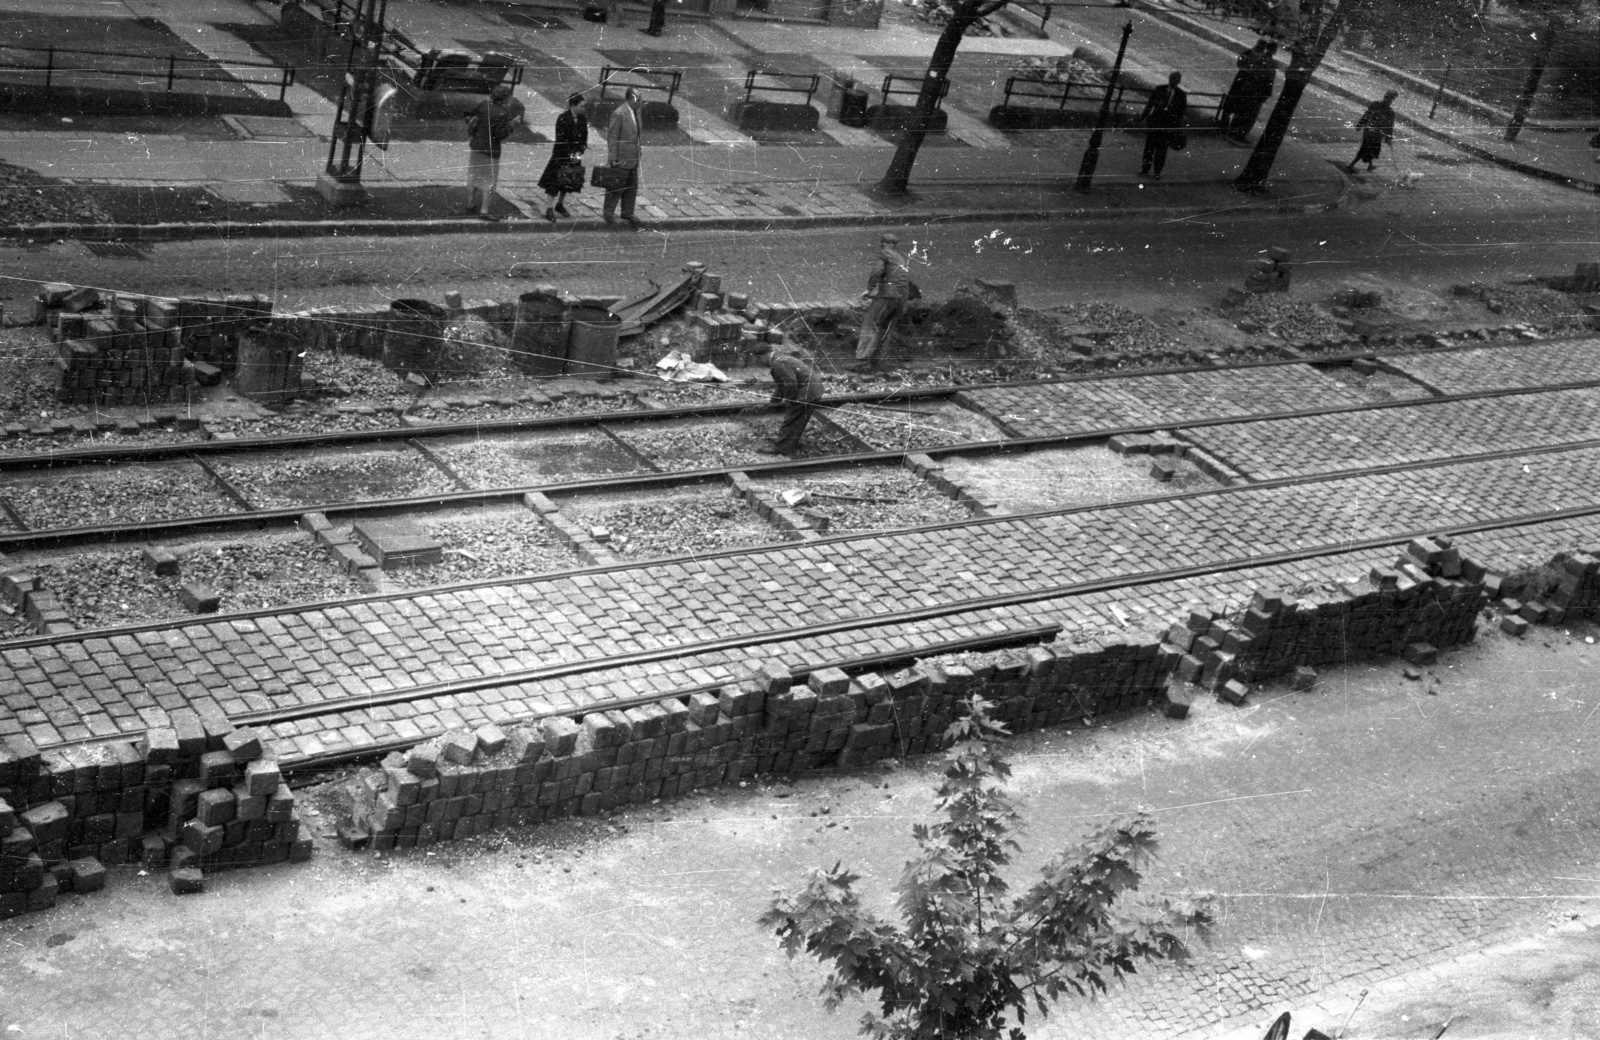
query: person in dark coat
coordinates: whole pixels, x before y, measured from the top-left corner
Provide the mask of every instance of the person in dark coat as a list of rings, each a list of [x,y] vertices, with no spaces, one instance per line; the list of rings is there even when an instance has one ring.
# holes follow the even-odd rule
[[[488,97],[466,115],[469,137],[468,186],[469,195],[466,213],[476,212],[482,219],[494,219],[491,214],[492,199],[497,185],[503,143],[514,131],[519,124],[525,125],[525,106],[515,98],[512,85],[502,83],[495,86]]]
[[[1346,167],[1347,173],[1354,174],[1356,162],[1366,162],[1369,173],[1373,169],[1375,162],[1380,156],[1384,142],[1392,145],[1395,116],[1392,105],[1399,92],[1392,89],[1386,93],[1382,100],[1371,103],[1357,122],[1356,127],[1362,130],[1362,138],[1359,150],[1355,157]]]
[[[563,188],[558,180],[559,172],[569,161],[582,155],[587,148],[588,122],[584,113],[585,99],[582,93],[570,95],[567,109],[558,116],[555,123],[555,139],[552,154],[537,184],[551,199],[544,216],[549,221],[555,223],[557,216],[566,217],[571,215],[564,206],[565,194],[581,190],[581,177],[577,188]]]
[[[1141,119],[1146,126],[1145,143],[1141,160],[1140,175],[1160,178],[1169,147],[1186,111],[1188,94],[1179,86],[1182,73],[1175,71],[1169,75],[1168,83],[1152,91],[1142,112]]]
[[[1223,102],[1219,119],[1225,136],[1237,142],[1245,141],[1266,101],[1271,97],[1275,85],[1277,65],[1273,57],[1277,45],[1263,38],[1250,50],[1241,53],[1237,61],[1239,69]]]
[[[775,385],[770,403],[785,405],[784,417],[774,446],[757,450],[762,454],[794,455],[799,451],[801,438],[818,401],[823,397],[823,380],[813,354],[788,340],[774,346],[769,358],[769,366]]]
[[[664,29],[666,17],[666,0],[652,0],[650,10],[649,22],[647,28],[643,30],[647,34],[659,37]]]

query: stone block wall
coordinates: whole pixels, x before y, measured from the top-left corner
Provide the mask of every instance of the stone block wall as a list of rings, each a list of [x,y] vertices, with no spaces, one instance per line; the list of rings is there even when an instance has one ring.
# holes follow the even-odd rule
[[[204,871],[309,859],[312,838],[295,816],[295,796],[253,731],[233,728],[219,711],[172,713],[173,728],[153,729],[139,742],[115,741],[38,750],[23,736],[0,740],[0,919],[52,907],[61,892],[92,893],[105,885],[108,869],[136,863],[149,871],[167,869],[174,893],[198,892],[203,887]]]

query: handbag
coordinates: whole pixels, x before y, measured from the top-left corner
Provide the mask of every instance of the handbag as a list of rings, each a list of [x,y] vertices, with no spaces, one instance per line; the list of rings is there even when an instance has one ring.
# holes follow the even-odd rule
[[[908,279],[907,284],[906,298],[907,302],[920,300],[923,294],[918,285],[913,281]]]
[[[584,185],[585,177],[584,166],[580,160],[570,157],[562,161],[555,173],[555,180],[558,191],[569,193],[580,192]]]
[[[627,186],[630,180],[632,171],[624,168],[607,165],[595,165],[592,172],[591,182],[594,187],[609,191],[619,190]]]
[[[1171,151],[1183,151],[1187,145],[1187,140],[1186,136],[1182,131],[1176,130],[1168,131],[1168,145]]]

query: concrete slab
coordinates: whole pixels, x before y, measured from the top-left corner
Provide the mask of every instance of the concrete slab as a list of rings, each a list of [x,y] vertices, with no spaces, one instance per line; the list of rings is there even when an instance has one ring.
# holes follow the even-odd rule
[[[390,571],[403,567],[437,564],[442,561],[442,546],[414,523],[401,520],[360,521],[353,526],[354,536],[365,552],[377,561],[383,570]]]

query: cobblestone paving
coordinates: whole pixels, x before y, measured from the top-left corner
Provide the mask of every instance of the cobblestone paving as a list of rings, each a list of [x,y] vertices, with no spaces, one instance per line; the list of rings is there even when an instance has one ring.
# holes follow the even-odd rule
[[[1600,389],[1584,389],[1360,412],[1184,429],[1180,435],[1248,477],[1261,480],[1512,449],[1539,447],[1600,437]]]
[[[705,638],[757,634],[1072,583],[1254,557],[1262,554],[1600,502],[1600,450],[1593,449],[1402,473],[1120,506],[1063,515],[1025,516],[937,530],[890,533],[843,542],[776,547],[723,557],[660,562],[606,573],[583,573],[410,594],[278,613],[254,619],[197,620],[108,637],[83,634],[0,651],[1,731],[25,730],[41,745],[139,730],[195,698],[215,696],[229,714],[499,674],[512,669],[599,658],[688,644]]]
[[[1254,415],[1295,410],[1311,406],[1357,405],[1368,402],[1367,396],[1328,377],[1307,365],[1284,365],[1257,368],[1127,377],[1035,386],[965,391],[956,399],[1008,427],[1021,437],[1057,436],[1099,429],[1173,423],[1196,419]]]
[[[1445,393],[1459,393],[1508,387],[1600,380],[1600,339],[1591,338],[1415,355],[1383,359],[1387,364]]]

